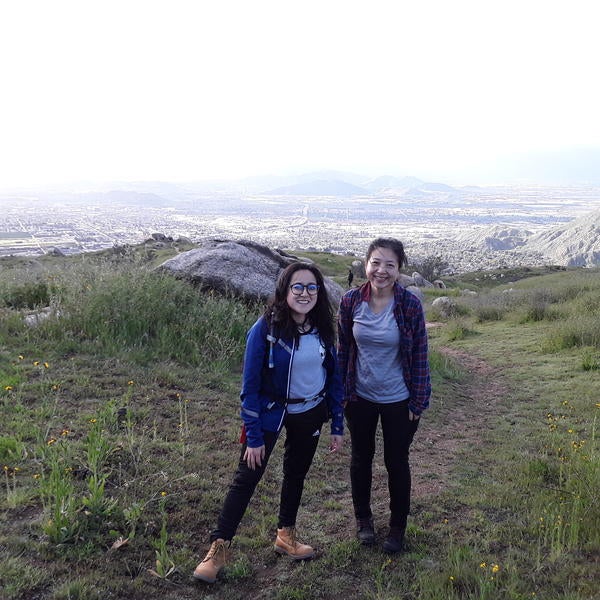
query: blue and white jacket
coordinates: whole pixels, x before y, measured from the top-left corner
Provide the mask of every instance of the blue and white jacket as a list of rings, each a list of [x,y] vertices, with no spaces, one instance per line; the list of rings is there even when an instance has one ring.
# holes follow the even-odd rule
[[[285,414],[285,401],[289,396],[289,387],[296,344],[294,340],[274,339],[270,334],[268,324],[264,317],[260,317],[248,332],[245,352],[241,396],[241,416],[245,426],[248,447],[255,448],[264,444],[262,431],[280,431]],[[336,350],[334,346],[327,346],[323,365],[326,370],[326,381],[324,394],[331,420],[331,435],[343,435],[343,412],[342,403],[343,389],[337,363]],[[271,347],[270,340],[274,342]]]

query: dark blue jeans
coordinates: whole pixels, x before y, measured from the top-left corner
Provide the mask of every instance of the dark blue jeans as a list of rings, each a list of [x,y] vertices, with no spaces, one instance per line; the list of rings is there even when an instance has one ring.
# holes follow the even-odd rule
[[[286,414],[284,421],[286,432],[283,462],[283,479],[281,491],[278,527],[291,527],[295,525],[304,485],[304,481],[312,462],[318,443],[322,426],[328,417],[326,402],[322,401],[319,405],[304,413]],[[246,449],[246,444],[242,445],[238,466],[218,519],[217,527],[210,535],[211,542],[217,539],[231,540],[235,534],[257,485],[264,474],[268,460],[275,446],[278,436],[277,432],[263,431],[265,446],[265,457],[260,468],[253,470],[249,469],[243,457]]]
[[[376,431],[379,419],[381,419],[384,447],[384,460],[388,475],[388,485],[390,497],[390,526],[405,527],[410,508],[411,480],[409,461],[409,450],[420,420],[408,421],[408,401],[383,404],[368,401],[359,397],[357,401],[348,402],[345,409],[346,419],[351,436],[351,460],[350,471],[353,503],[356,518],[364,519],[372,517],[371,504],[372,464],[375,452]]]

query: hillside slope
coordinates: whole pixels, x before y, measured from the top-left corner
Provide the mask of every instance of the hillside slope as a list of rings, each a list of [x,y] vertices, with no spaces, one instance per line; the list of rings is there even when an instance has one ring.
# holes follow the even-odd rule
[[[594,211],[565,225],[561,225],[534,235],[527,239],[523,249],[541,253],[549,258],[554,263],[567,266],[583,266],[588,267],[600,264],[600,211]]]

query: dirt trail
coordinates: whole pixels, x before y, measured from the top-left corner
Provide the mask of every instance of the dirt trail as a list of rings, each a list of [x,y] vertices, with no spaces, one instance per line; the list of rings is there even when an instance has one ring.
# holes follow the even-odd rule
[[[475,447],[480,443],[482,431],[486,429],[491,415],[496,413],[490,408],[499,404],[507,394],[507,388],[500,375],[500,369],[491,366],[483,360],[464,351],[447,347],[439,347],[439,351],[456,362],[469,375],[456,387],[456,393],[453,397],[441,399],[435,397],[435,388],[432,403],[438,403],[435,424],[427,422],[427,412],[411,449],[411,462],[413,466],[413,497],[418,498],[431,495],[436,495],[442,491],[459,453],[465,447]]]

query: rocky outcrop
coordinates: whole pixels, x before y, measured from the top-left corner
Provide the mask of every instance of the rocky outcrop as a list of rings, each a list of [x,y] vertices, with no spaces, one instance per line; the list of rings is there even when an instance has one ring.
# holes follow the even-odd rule
[[[594,211],[571,222],[534,235],[527,241],[526,248],[537,251],[547,257],[552,263],[567,266],[580,266],[588,267],[600,265],[600,211]]]
[[[445,318],[449,318],[453,315],[455,307],[455,302],[450,298],[446,296],[442,296],[435,299],[432,303],[432,307],[438,310],[441,317]]]
[[[478,228],[458,235],[456,239],[467,247],[474,247],[482,250],[497,251],[511,250],[523,246],[530,235],[531,231],[523,229],[511,227],[495,226],[491,227]]]
[[[200,247],[180,254],[162,263],[158,269],[206,288],[248,299],[266,300],[274,291],[277,278],[282,269],[292,263],[304,260],[280,250],[274,250],[254,242],[243,240],[236,241],[215,239],[208,241]],[[326,287],[333,305],[337,308],[343,291],[340,285],[325,277]]]

